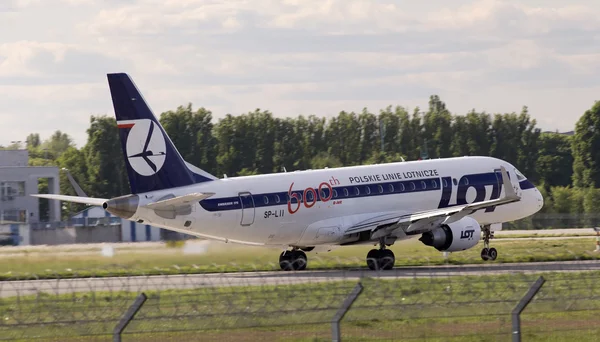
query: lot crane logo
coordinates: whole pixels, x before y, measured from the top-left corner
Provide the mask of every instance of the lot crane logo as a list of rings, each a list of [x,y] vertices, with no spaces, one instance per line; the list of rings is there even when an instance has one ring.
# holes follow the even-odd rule
[[[136,120],[131,120],[119,121],[117,126],[121,129],[130,128],[126,143],[126,152],[129,163],[135,172],[143,176],[151,176],[157,173],[161,169],[165,162],[166,158],[166,142],[159,126],[151,120],[147,119],[140,119]]]

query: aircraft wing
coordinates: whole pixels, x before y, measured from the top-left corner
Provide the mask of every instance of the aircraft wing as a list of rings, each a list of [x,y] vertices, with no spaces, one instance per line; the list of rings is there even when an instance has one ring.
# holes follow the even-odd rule
[[[188,205],[193,202],[197,202],[212,196],[215,194],[213,193],[193,193],[185,195],[171,198],[147,204],[142,206],[149,209],[158,210],[167,210],[172,209],[176,207]]]
[[[445,208],[422,211],[399,216],[391,222],[388,219],[386,223],[380,222],[377,224],[359,224],[346,230],[347,234],[370,230],[374,232],[373,237],[380,237],[391,234],[395,230],[402,229],[402,234],[418,231],[427,231],[434,228],[442,223],[447,224],[455,222],[468,215],[475,213],[476,211],[490,207],[498,206],[520,201],[520,197],[516,193],[509,178],[505,168],[501,166],[501,170],[504,192],[505,194],[503,198],[496,199]]]
[[[109,199],[97,198],[86,197],[74,196],[61,195],[53,194],[31,194],[31,196],[41,198],[51,199],[64,201],[71,202],[86,204],[97,206],[102,206],[104,202]]]

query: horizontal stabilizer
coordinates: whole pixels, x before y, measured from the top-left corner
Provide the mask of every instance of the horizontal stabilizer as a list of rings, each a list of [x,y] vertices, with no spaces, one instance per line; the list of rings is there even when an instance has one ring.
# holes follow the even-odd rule
[[[213,193],[193,193],[185,195],[176,197],[148,204],[143,207],[155,210],[165,210],[180,206],[188,205],[193,202],[197,202],[212,196],[215,194]]]
[[[51,199],[70,202],[86,204],[97,206],[102,206],[107,199],[99,198],[84,197],[76,196],[59,195],[53,194],[31,194],[31,196],[41,198]]]

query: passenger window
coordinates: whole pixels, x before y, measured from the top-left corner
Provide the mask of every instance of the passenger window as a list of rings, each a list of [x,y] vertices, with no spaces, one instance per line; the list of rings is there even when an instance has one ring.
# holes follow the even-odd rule
[[[269,202],[268,196],[264,195],[266,196],[263,196],[263,200],[264,204],[268,204]]]
[[[275,197],[275,201],[276,203],[280,203],[280,199],[279,195],[276,194]]]
[[[380,185],[378,185],[378,189],[379,193],[383,193],[383,187]]]
[[[311,201],[311,203],[314,199],[314,195],[312,191],[307,191],[307,196],[306,194],[307,201]]]
[[[336,198],[338,197],[338,193],[336,189],[333,189],[333,197]]]
[[[365,189],[366,194],[369,195],[371,194],[371,190],[369,186],[366,186]]]
[[[426,189],[427,187],[427,186],[425,181],[421,181],[421,185],[422,189]]]
[[[344,196],[347,197],[349,196],[349,192],[347,188],[344,188]]]
[[[416,190],[416,186],[414,182],[411,182],[410,184],[411,188],[411,192],[412,191]]]
[[[437,182],[434,180],[432,180],[432,185],[435,190],[437,187]]]
[[[355,191],[354,191],[356,196],[359,196],[360,195],[360,191],[358,187],[355,187]]]
[[[393,184],[389,184],[389,187],[388,185],[390,193],[393,193],[394,191],[394,186]]]
[[[400,191],[403,192],[406,190],[405,185],[402,183],[400,183]]]

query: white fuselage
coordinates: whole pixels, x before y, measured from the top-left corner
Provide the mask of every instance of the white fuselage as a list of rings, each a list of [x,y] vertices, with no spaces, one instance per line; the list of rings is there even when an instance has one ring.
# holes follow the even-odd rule
[[[296,246],[336,245],[349,241],[348,233],[366,222],[378,222],[390,217],[502,197],[499,167],[505,166],[515,190],[522,199],[518,202],[500,206],[496,208],[479,210],[471,216],[482,225],[513,221],[527,217],[539,211],[543,205],[543,199],[539,191],[510,164],[499,159],[488,157],[461,157],[454,158],[301,171],[221,179],[190,186],[139,194],[139,208],[130,220],[141,220],[145,223],[202,237],[232,242],[262,245]],[[185,213],[172,219],[160,217],[152,210],[141,206],[168,195],[180,196],[195,192],[216,194],[192,205],[192,213]]]

